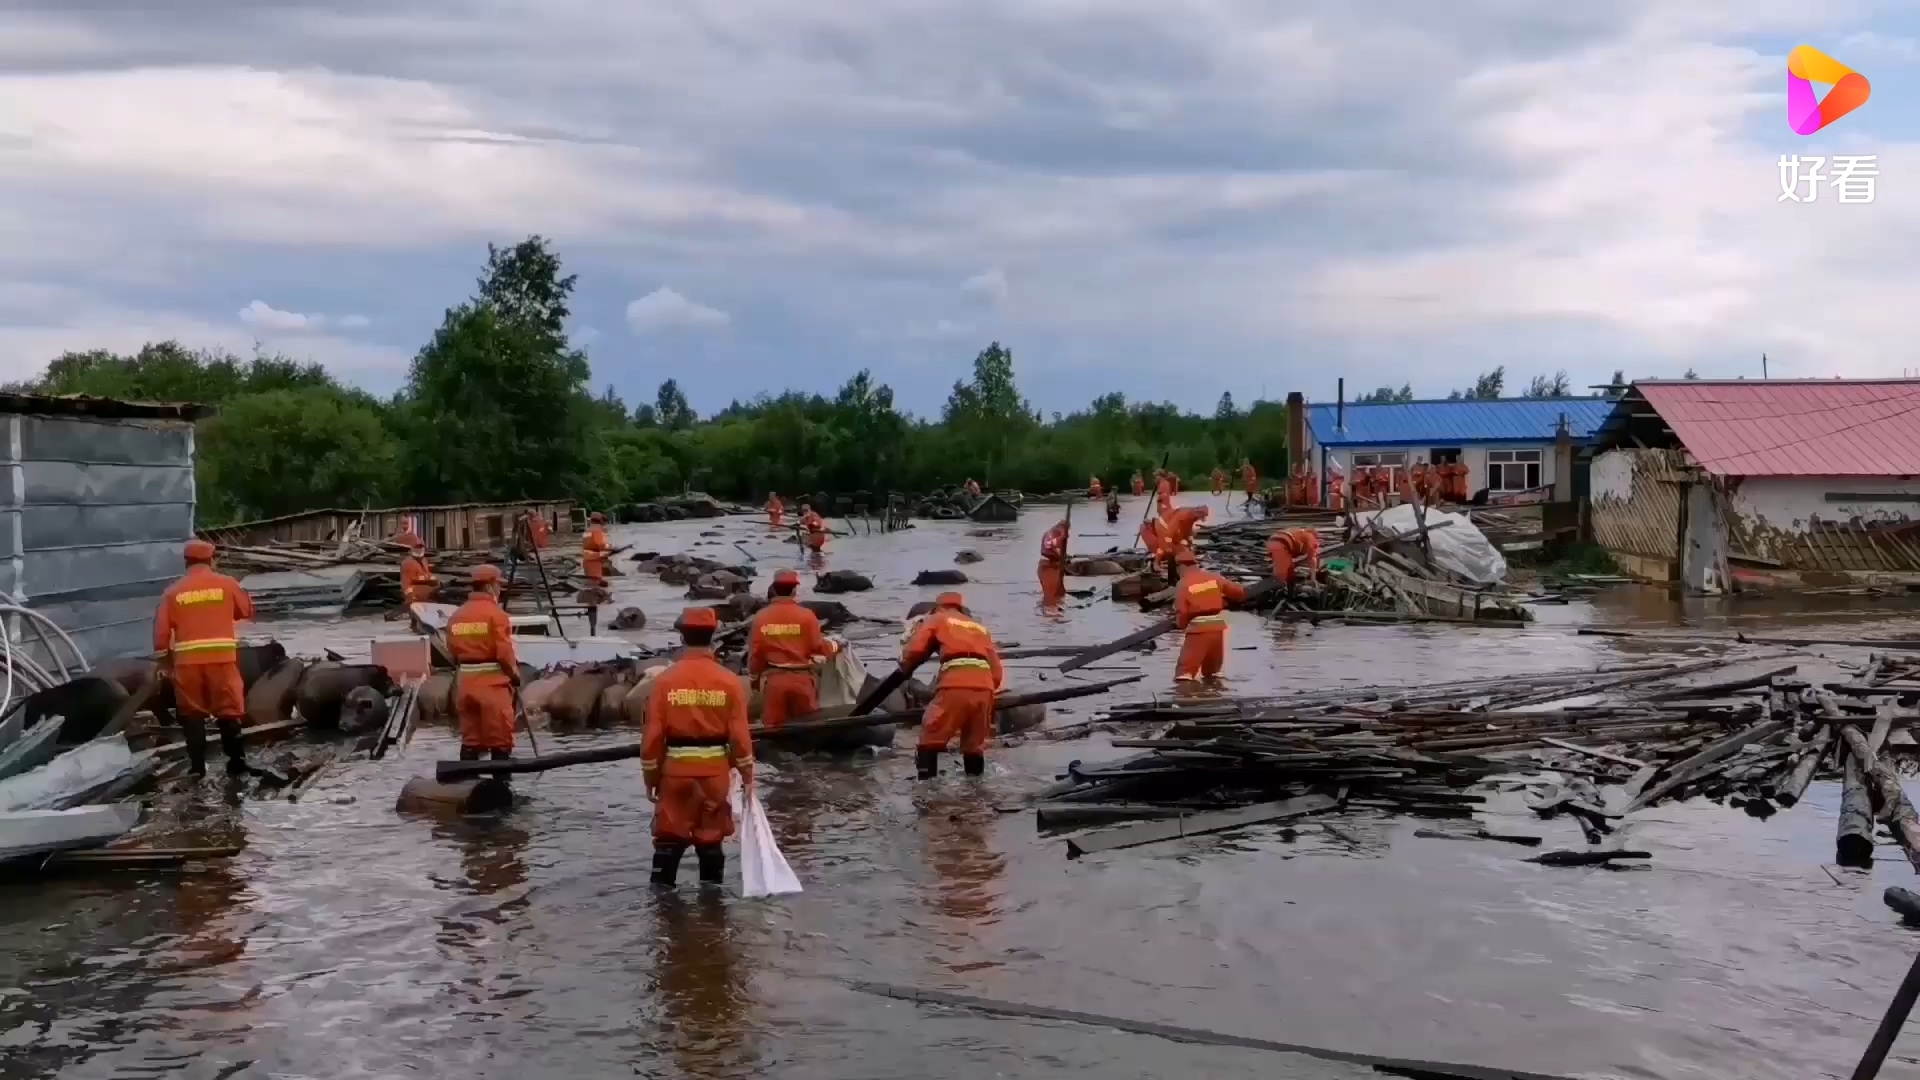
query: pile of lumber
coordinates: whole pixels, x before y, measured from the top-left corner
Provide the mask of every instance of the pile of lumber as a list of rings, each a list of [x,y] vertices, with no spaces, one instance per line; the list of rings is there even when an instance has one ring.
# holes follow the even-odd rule
[[[263,616],[308,609],[389,609],[401,606],[400,564],[406,550],[399,544],[354,538],[337,542],[284,542],[258,546],[219,545],[219,569],[242,580]],[[429,561],[441,584],[441,601],[456,602],[465,597],[468,577],[474,567],[491,562],[505,572],[510,562],[506,549],[471,551],[448,550],[430,553]],[[555,600],[570,597],[585,584],[577,555],[548,550],[541,552],[541,563]],[[523,560],[515,569],[509,600],[520,599],[543,605],[540,569]]]
[[[1490,779],[1533,777],[1530,807],[1543,818],[1565,814],[1579,822],[1590,843],[1601,844],[1622,816],[1665,802],[1703,795],[1762,817],[1797,803],[1814,778],[1837,778],[1845,784],[1839,831],[1839,862],[1856,866],[1872,859],[1874,821],[1881,819],[1920,869],[1920,822],[1899,787],[1887,758],[1916,744],[1904,728],[1920,719],[1905,703],[1920,702],[1920,658],[1876,657],[1856,679],[1816,685],[1794,677],[1799,665],[1750,654],[1685,662],[1649,662],[1528,677],[1505,677],[1407,689],[1382,687],[1186,705],[1158,702],[1115,708],[1108,721],[1151,721],[1165,726],[1151,738],[1113,740],[1137,755],[1093,768],[1076,764],[1040,797],[1036,811],[1041,828],[1075,828],[1134,818],[1155,818],[1185,836],[1347,805],[1438,817],[1471,818],[1492,789]],[[1133,845],[1123,829],[1114,837],[1075,840],[1070,854]],[[1157,826],[1132,826],[1141,843],[1167,838]],[[1718,669],[1743,665],[1736,678]]]

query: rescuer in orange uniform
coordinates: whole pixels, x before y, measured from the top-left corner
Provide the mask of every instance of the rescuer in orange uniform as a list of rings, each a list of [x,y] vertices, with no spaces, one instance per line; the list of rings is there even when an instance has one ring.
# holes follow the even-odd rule
[[[1098,501],[1103,497],[1104,489],[1100,479],[1096,476],[1091,476],[1088,487],[1088,497],[1089,501]]]
[[[1159,470],[1157,477],[1155,497],[1157,513],[1162,517],[1168,516],[1174,508],[1173,496],[1176,490],[1175,481],[1172,473],[1165,470]]]
[[[1182,570],[1175,601],[1175,625],[1185,633],[1176,666],[1176,681],[1191,681],[1217,677],[1223,668],[1227,627],[1224,613],[1227,603],[1245,600],[1245,590],[1236,583],[1198,566],[1193,552],[1183,549],[1175,556]]]
[[[1220,496],[1224,491],[1227,478],[1227,474],[1223,468],[1216,466],[1210,474],[1211,488],[1211,495]]]
[[[1138,497],[1145,493],[1145,483],[1141,472],[1137,470],[1132,474],[1131,481],[1131,492],[1133,496]]]
[[[495,761],[509,758],[514,743],[515,693],[522,679],[512,638],[510,620],[498,601],[502,578],[497,566],[482,565],[472,570],[472,594],[448,619],[447,634],[451,656],[457,667],[455,705],[461,736],[460,760],[473,761],[488,753]]]
[[[245,711],[245,689],[238,663],[237,623],[254,618],[253,601],[236,580],[213,569],[216,551],[212,544],[195,538],[184,546],[185,573],[161,594],[154,618],[153,645],[173,683],[176,706],[193,775],[204,776],[206,769],[205,720],[214,718],[230,776],[247,770],[240,733]]]
[[[1318,577],[1320,541],[1317,531],[1306,528],[1279,529],[1270,536],[1267,546],[1273,569],[1273,576],[1288,586],[1294,584],[1296,570],[1305,569],[1309,578]]]
[[[1328,509],[1336,513],[1342,513],[1345,509],[1344,478],[1339,472],[1330,472],[1328,479]]]
[[[590,525],[582,539],[582,571],[592,586],[603,588],[606,584],[606,568],[612,549],[605,530],[605,515],[595,511],[589,518]]]
[[[834,657],[838,647],[824,635],[817,615],[797,602],[800,575],[790,570],[781,570],[774,576],[769,596],[770,602],[755,615],[750,625],[747,670],[750,677],[758,682],[761,693],[761,724],[768,729],[781,727],[787,720],[812,714],[818,709],[817,682],[813,665],[816,658]]]
[[[656,677],[648,701],[642,745],[642,772],[648,796],[654,803],[652,884],[673,887],[681,858],[689,846],[695,849],[701,885],[719,887],[724,867],[723,841],[735,832],[729,799],[728,770],[738,770],[745,789],[752,791],[753,757],[748,721],[748,692],[740,677],[716,661],[710,647],[719,622],[714,610],[689,606],[676,624],[685,646],[680,658]]]
[[[776,493],[770,493],[764,509],[768,516],[768,522],[771,527],[778,528],[783,525],[785,510],[784,505]]]
[[[438,581],[432,572],[426,557],[426,547],[420,538],[409,533],[407,537],[410,552],[401,560],[401,575],[404,602],[408,604],[432,602],[437,594]]]
[[[1138,537],[1141,544],[1149,554],[1149,570],[1156,573],[1161,572],[1161,565],[1168,557],[1172,550],[1162,519],[1154,518],[1143,523],[1139,530]],[[1171,565],[1166,568],[1171,577]]]
[[[1252,501],[1258,493],[1259,488],[1257,471],[1251,464],[1249,459],[1243,457],[1240,474],[1244,491],[1248,502]]]
[[[940,655],[940,671],[934,686],[934,696],[924,718],[916,755],[918,775],[922,780],[937,776],[940,754],[958,734],[965,775],[983,775],[985,767],[984,748],[993,731],[996,693],[1005,675],[989,630],[971,617],[959,592],[940,593],[934,611],[921,623],[902,651],[900,667],[912,672],[936,652]]]
[[[806,547],[815,552],[823,551],[828,535],[828,529],[825,521],[820,515],[813,511],[808,503],[802,501],[800,526],[804,534]]]
[[[530,507],[523,514],[528,540],[531,546],[530,555],[545,550],[549,536],[549,529],[545,520],[535,509]]]
[[[1043,604],[1058,604],[1064,599],[1068,547],[1070,540],[1070,523],[1064,518],[1044,532],[1041,540],[1038,572]]]

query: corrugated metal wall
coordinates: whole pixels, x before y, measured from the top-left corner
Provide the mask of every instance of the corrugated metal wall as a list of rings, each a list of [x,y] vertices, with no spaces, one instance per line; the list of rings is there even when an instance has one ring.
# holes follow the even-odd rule
[[[517,502],[445,507],[404,507],[363,511],[329,510],[205,530],[207,537],[219,545],[264,546],[279,543],[327,543],[339,541],[357,523],[362,538],[379,542],[395,535],[403,523],[413,523],[431,550],[484,550],[503,545],[512,534],[516,515],[531,506],[547,519],[552,536],[570,536],[574,531],[572,502]]]
[[[1683,457],[1678,450],[1637,449],[1608,451],[1597,456],[1590,467],[1591,525],[1595,542],[1620,558],[1628,572],[1656,580],[1671,580],[1679,571],[1682,493],[1687,479]]]
[[[185,421],[103,420],[14,415],[3,417],[5,482],[0,514],[0,591],[40,612],[67,631],[91,661],[150,650],[152,616],[158,595],[181,570],[181,547],[193,534],[195,500],[193,427]],[[45,664],[47,656],[24,620],[10,632]]]

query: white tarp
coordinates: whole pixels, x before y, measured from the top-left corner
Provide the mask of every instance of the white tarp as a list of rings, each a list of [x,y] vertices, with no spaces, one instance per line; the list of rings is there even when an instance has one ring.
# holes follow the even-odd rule
[[[1505,580],[1508,569],[1504,556],[1465,515],[1427,508],[1424,517],[1434,563],[1478,585],[1497,585]],[[1401,504],[1361,517],[1361,533],[1403,538],[1418,537],[1419,525],[1413,504]]]
[[[56,808],[63,799],[112,782],[134,768],[134,756],[124,736],[113,736],[91,742],[63,754],[44,766],[0,781],[0,812]],[[40,722],[58,724],[58,717],[49,717]]]
[[[800,893],[803,889],[778,848],[757,793],[743,797],[743,786],[736,771],[732,776],[730,796],[740,845],[743,895],[750,898]]]

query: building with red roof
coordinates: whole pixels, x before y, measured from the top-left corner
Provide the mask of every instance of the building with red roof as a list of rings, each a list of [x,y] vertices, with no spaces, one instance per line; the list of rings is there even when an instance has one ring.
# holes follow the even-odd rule
[[[1920,379],[1834,380],[1646,380],[1632,383],[1596,431],[1592,447],[1590,519],[1594,536],[1636,578],[1683,583],[1692,592],[1715,593],[1744,582],[1797,577],[1807,583],[1875,575],[1920,575]]]

